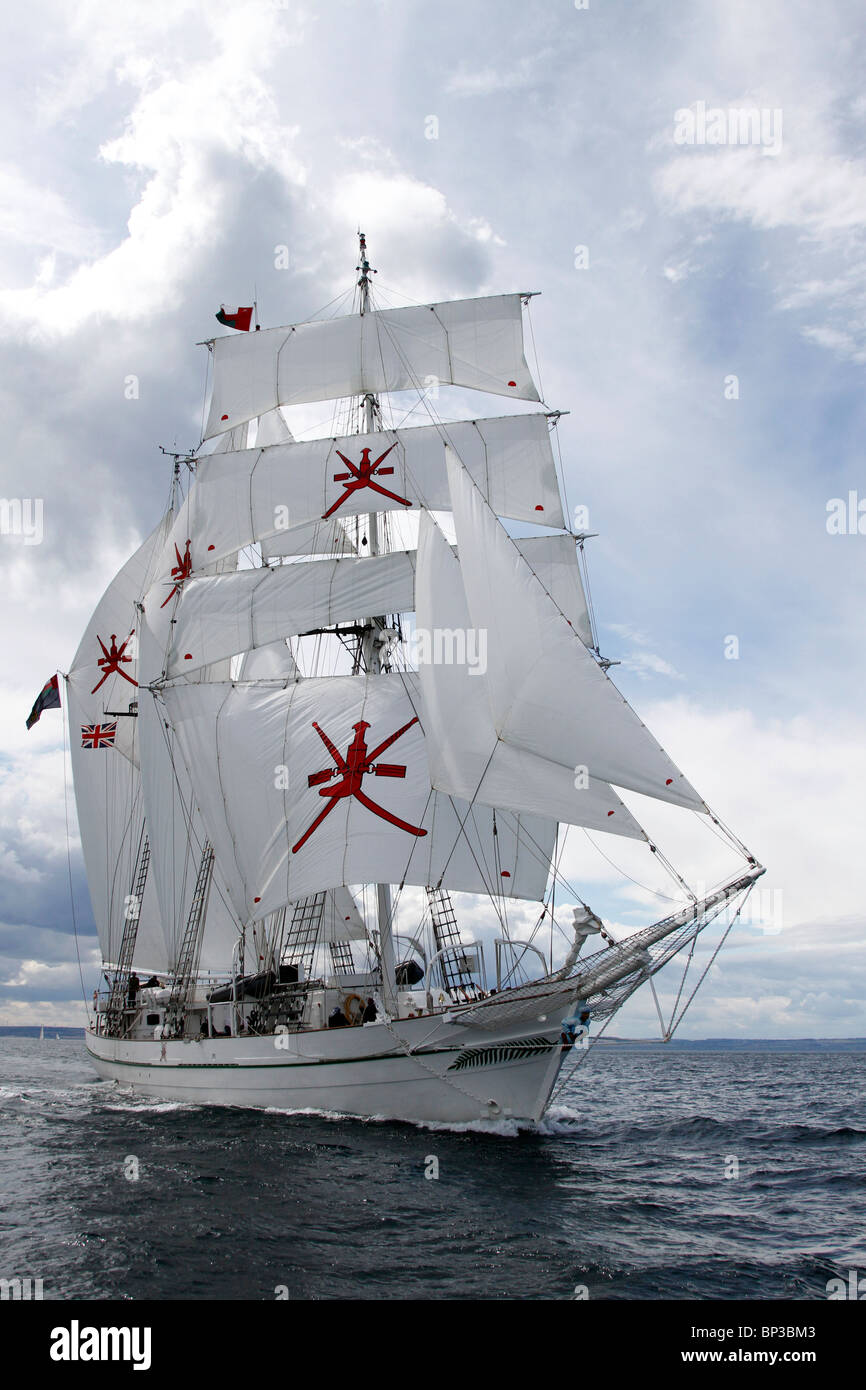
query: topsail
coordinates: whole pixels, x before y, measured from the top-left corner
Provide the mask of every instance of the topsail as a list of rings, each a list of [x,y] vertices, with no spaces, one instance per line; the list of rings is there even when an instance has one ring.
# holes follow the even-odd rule
[[[275,408],[360,394],[424,389],[449,384],[534,402],[540,399],[524,357],[520,294],[513,294],[380,311],[304,323],[244,335],[219,337],[213,342],[214,380],[212,399],[205,438],[220,434]]]

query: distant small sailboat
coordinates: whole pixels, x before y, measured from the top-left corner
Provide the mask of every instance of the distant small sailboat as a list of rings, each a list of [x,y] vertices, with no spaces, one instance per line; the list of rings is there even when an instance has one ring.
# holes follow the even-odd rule
[[[40,1026],[40,1041],[44,1041],[44,1026]]]

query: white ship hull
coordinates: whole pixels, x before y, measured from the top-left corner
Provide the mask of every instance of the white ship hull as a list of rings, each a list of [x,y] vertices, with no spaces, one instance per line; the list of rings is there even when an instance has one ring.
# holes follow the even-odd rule
[[[541,1118],[571,1042],[563,1039],[563,1022],[575,1000],[574,989],[559,989],[524,1000],[516,1018],[513,1003],[503,1009],[509,1016],[496,1025],[496,1008],[483,1011],[494,1016],[483,1026],[461,1022],[459,1012],[336,1030],[319,1030],[263,1037],[248,1036],[159,1041],[110,1038],[88,1031],[86,1044],[98,1073],[139,1094],[194,1103],[304,1111],[309,1110],[419,1122],[456,1123],[508,1119],[535,1123]]]

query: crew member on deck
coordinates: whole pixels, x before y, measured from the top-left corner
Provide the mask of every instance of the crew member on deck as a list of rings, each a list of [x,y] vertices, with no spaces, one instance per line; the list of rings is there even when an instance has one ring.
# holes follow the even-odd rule
[[[375,1021],[377,1017],[377,1008],[374,1000],[371,996],[366,1002],[361,1019],[362,1024]]]

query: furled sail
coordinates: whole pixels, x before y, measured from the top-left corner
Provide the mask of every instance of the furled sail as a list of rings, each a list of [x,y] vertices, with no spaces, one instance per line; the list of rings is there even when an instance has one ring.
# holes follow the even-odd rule
[[[448,384],[538,402],[539,396],[524,358],[521,295],[512,294],[379,311],[218,338],[213,343],[214,385],[205,438],[227,431],[276,407],[364,394],[424,388],[434,384]]]
[[[487,668],[485,683],[496,733],[505,742],[573,770],[585,767],[591,776],[678,805],[705,811],[705,805],[587,650],[564,615],[493,513],[454,453],[448,449],[448,469],[462,575],[473,628],[487,633]]]
[[[574,770],[500,740],[494,726],[485,686],[487,642],[472,632],[458,559],[431,517],[422,513],[419,537],[416,616],[420,687],[424,704],[426,740],[431,782],[434,788],[478,803],[555,816],[557,820],[635,838],[644,838],[640,827],[610,785],[593,777],[576,777]],[[574,560],[574,543],[566,539]],[[453,639],[462,637],[462,648]]]
[[[353,676],[307,679],[276,690],[255,686],[183,685],[165,688],[162,696],[190,773],[197,798],[238,915],[243,921],[263,917],[283,904],[327,888],[362,882],[408,883],[540,900],[544,894],[555,837],[555,821],[466,804],[433,791],[429,780],[416,675]]]

